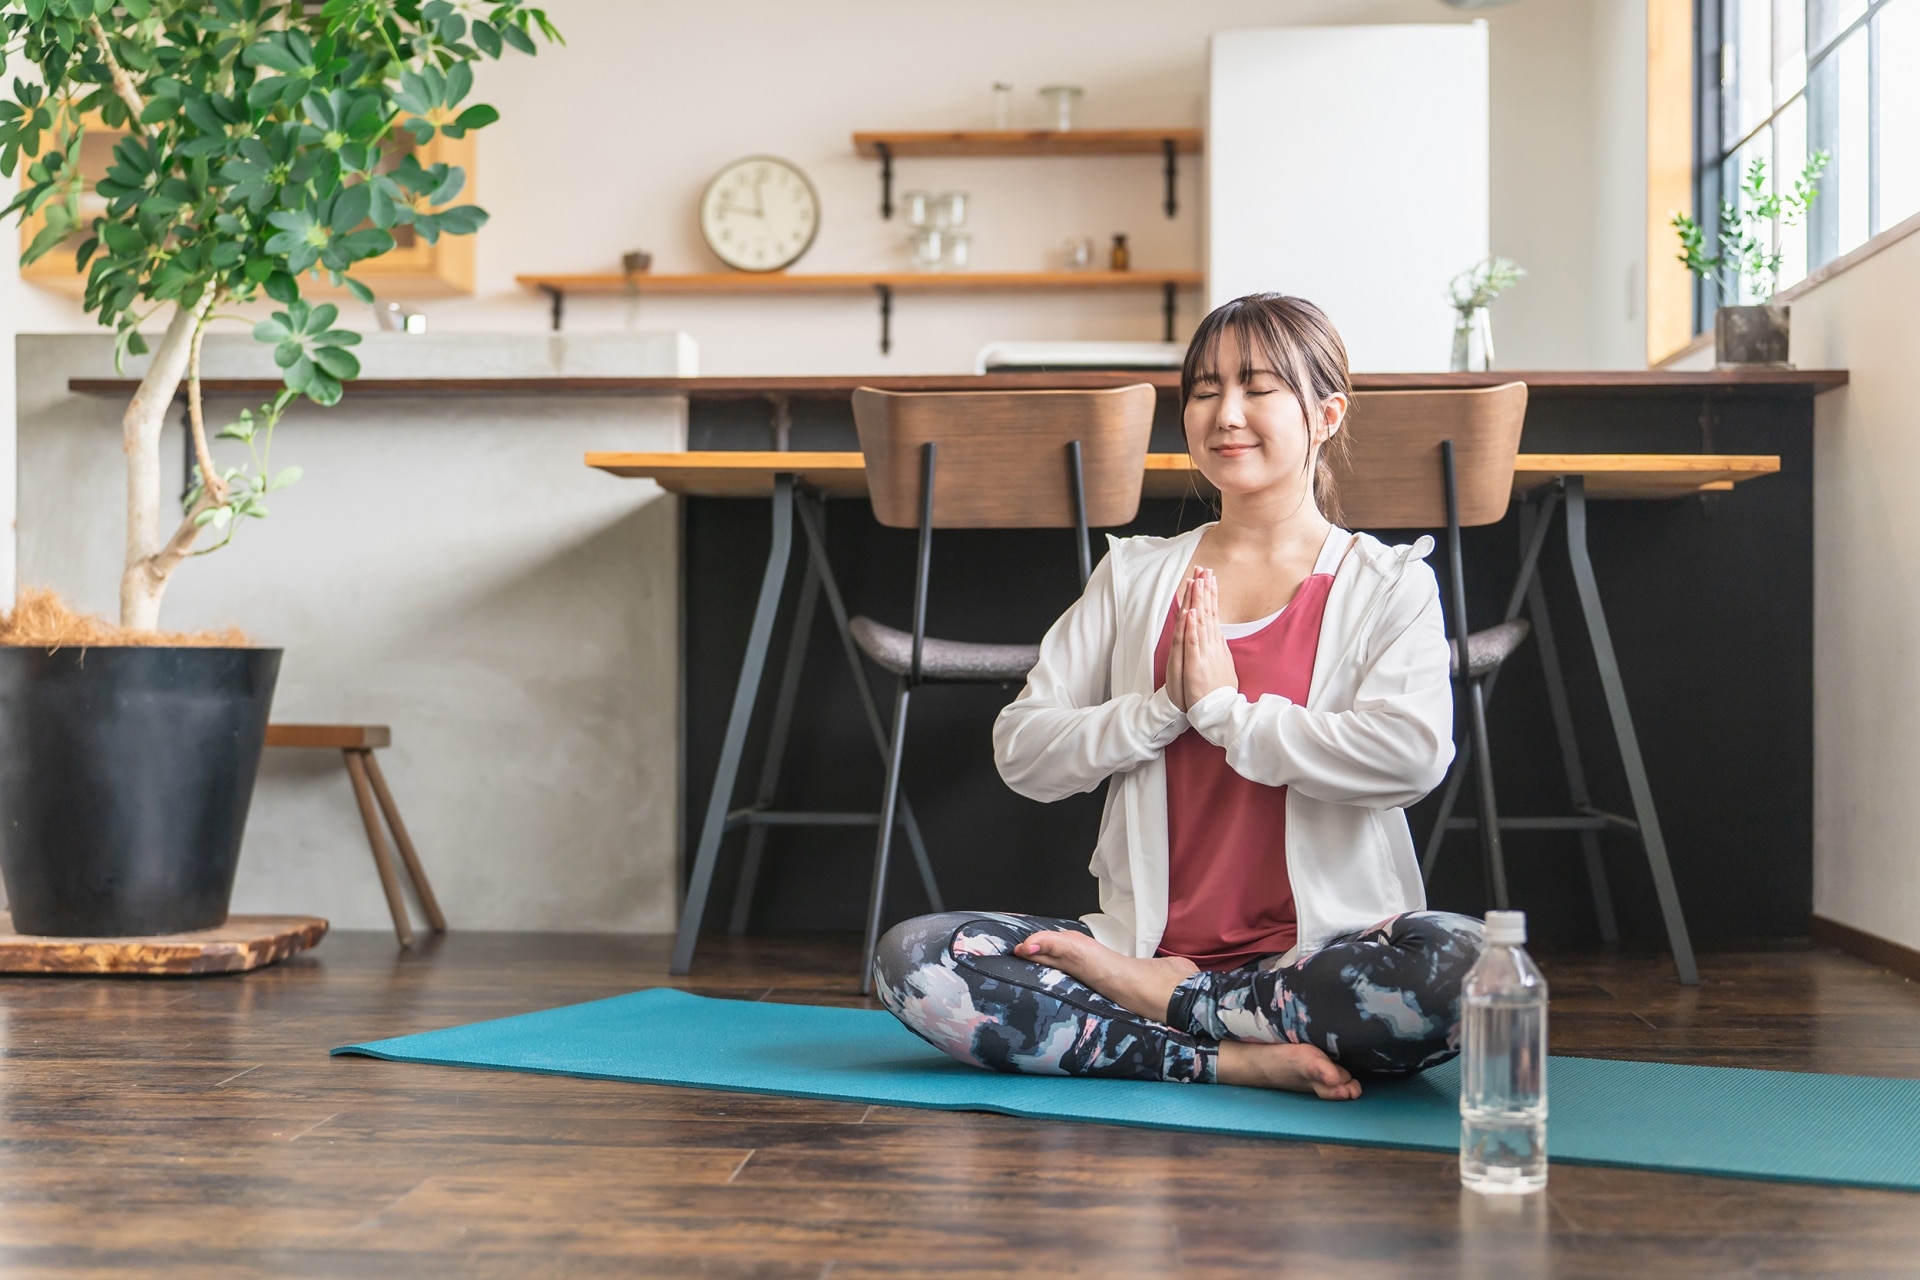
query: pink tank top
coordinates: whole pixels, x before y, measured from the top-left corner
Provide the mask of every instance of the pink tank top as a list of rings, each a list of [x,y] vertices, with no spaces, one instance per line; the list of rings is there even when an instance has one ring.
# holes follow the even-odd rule
[[[1297,940],[1297,922],[1286,862],[1287,790],[1250,781],[1230,768],[1224,751],[1190,728],[1165,749],[1169,851],[1169,915],[1158,954],[1181,956],[1208,970],[1232,969],[1264,956],[1288,952]],[[1300,704],[1307,701],[1323,613],[1335,576],[1315,569],[1276,618],[1251,635],[1228,639],[1242,695],[1251,702],[1271,693]],[[1163,684],[1178,606],[1171,606],[1154,657],[1155,684]]]

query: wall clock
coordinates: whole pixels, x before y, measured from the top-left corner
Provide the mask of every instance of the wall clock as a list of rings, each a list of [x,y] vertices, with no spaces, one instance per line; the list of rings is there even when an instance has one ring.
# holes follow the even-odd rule
[[[799,259],[813,243],[819,224],[819,197],[807,176],[792,163],[770,156],[749,156],[725,166],[707,185],[700,203],[700,227],[710,250],[728,266],[751,273],[783,270]]]

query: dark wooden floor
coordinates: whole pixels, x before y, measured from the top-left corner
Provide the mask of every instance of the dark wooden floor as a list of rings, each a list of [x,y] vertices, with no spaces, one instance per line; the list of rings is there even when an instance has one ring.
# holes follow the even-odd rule
[[[1156,1132],[327,1058],[328,1047],[598,997],[665,982],[665,939],[457,933],[412,955],[397,955],[390,935],[332,935],[315,953],[249,976],[192,980],[0,979],[5,1057],[0,1109],[0,1266],[8,1275],[421,1276],[1016,1274],[1408,1276],[1908,1276],[1920,1274],[1920,1196],[1556,1165],[1547,1197],[1503,1205],[1461,1193],[1448,1156]],[[1920,1077],[1920,986],[1834,953],[1790,947],[1703,955],[1703,987],[1678,989],[1657,957],[1547,957],[1556,1052]],[[688,988],[750,999],[851,1003],[852,945],[839,940],[718,941],[709,942]]]

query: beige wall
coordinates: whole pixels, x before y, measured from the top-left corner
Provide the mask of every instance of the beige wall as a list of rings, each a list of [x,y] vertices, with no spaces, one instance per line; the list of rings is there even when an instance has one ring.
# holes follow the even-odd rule
[[[1442,22],[1462,15],[1428,0],[971,0],[961,5],[863,0],[556,0],[548,6],[569,44],[484,69],[480,92],[504,117],[479,137],[479,199],[495,216],[478,240],[479,297],[427,304],[435,329],[541,330],[546,304],[513,284],[515,273],[613,270],[623,249],[648,247],[661,271],[713,269],[693,219],[701,186],[726,160],[761,150],[791,157],[815,179],[825,205],[821,236],[799,269],[860,271],[903,266],[901,224],[879,219],[877,165],[854,156],[848,138],[855,129],[986,126],[994,79],[1014,82],[1019,120],[1039,122],[1038,86],[1060,80],[1084,85],[1087,125],[1201,124],[1211,31],[1304,23]],[[1595,292],[1590,210],[1600,176],[1592,162],[1595,15],[1613,7],[1590,0],[1532,0],[1486,11],[1491,43],[1491,247],[1524,263],[1533,275],[1495,310],[1501,360],[1509,367],[1578,367],[1592,362]],[[570,327],[580,331],[683,329],[699,341],[703,372],[715,374],[961,371],[994,338],[1158,338],[1159,298],[1139,297],[899,298],[893,355],[879,355],[874,302],[863,297],[647,301],[636,310],[617,298],[574,303]],[[1184,165],[1179,218],[1164,218],[1159,162],[1135,158],[1044,161],[918,160],[898,164],[900,187],[963,187],[975,193],[979,266],[1021,270],[1044,267],[1068,234],[1130,233],[1138,267],[1202,264],[1199,164]],[[32,311],[7,315],[12,264],[0,254],[0,323],[9,333],[85,326],[72,304],[39,296]],[[1340,203],[1342,173],[1304,174],[1300,199]],[[1183,327],[1197,319],[1198,295],[1184,303]],[[1274,122],[1275,129],[1314,128],[1307,120]]]
[[[1920,234],[1915,234],[1792,299],[1793,358],[1800,366],[1846,368],[1851,382],[1817,401],[1815,456],[1815,910],[1817,914],[1920,949],[1920,653],[1920,393],[1920,318],[1913,307],[1920,290]]]

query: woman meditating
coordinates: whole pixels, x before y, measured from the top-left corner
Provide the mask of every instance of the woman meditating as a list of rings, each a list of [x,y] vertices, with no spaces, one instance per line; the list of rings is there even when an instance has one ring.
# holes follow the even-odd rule
[[[1423,887],[1403,809],[1439,784],[1452,757],[1449,655],[1428,539],[1396,548],[1339,528],[1328,453],[1341,447],[1352,393],[1344,345],[1325,314],[1304,300],[1265,293],[1214,310],[1195,333],[1182,373],[1183,426],[1192,459],[1221,495],[1219,520],[1176,538],[1114,538],[1081,597],[1047,633],[1025,689],[999,716],[992,736],[1001,776],[1019,794],[1049,802],[1111,782],[1092,863],[1102,909],[1077,921],[998,913],[942,913],[902,922],[881,941],[874,978],[883,1004],[920,1036],[961,1061],[1004,1071],[1265,1086],[1351,1100],[1364,1080],[1409,1076],[1458,1052],[1460,987],[1482,944],[1479,920],[1424,910]]]

